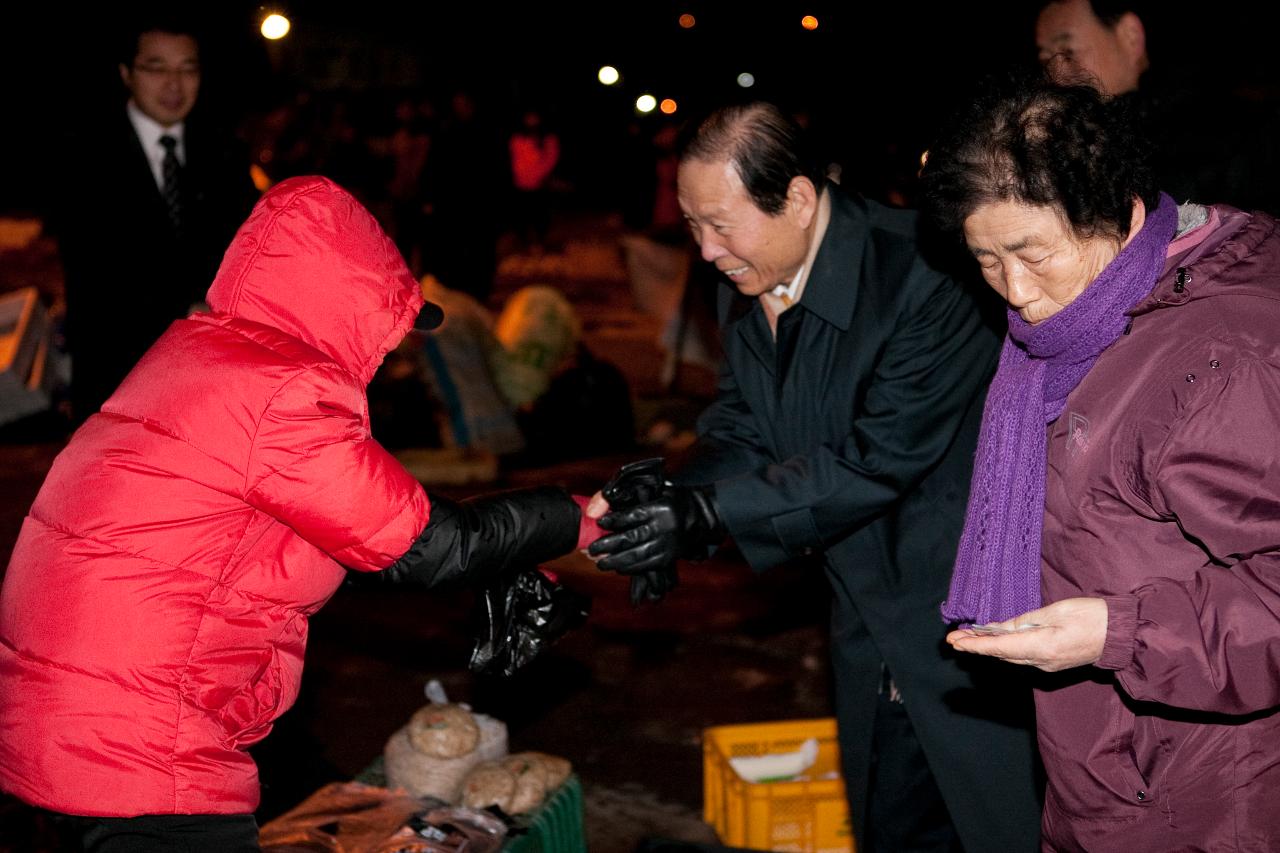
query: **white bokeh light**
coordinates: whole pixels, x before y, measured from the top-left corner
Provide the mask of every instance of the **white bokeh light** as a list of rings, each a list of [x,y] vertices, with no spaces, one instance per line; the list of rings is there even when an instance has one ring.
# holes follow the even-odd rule
[[[291,22],[285,16],[278,14],[270,14],[263,19],[261,26],[261,32],[264,37],[270,40],[277,40],[284,37],[289,31],[291,27]]]

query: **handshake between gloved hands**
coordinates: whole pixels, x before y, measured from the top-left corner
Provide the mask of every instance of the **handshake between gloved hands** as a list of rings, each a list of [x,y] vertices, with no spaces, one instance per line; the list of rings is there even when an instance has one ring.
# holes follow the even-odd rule
[[[658,601],[677,585],[676,559],[705,559],[710,547],[720,543],[726,534],[714,502],[714,493],[711,486],[676,486],[666,479],[662,459],[653,458],[626,465],[619,469],[599,494],[610,510],[598,519],[599,526],[609,532],[588,545],[587,553],[596,558],[598,568],[630,576],[630,598],[633,606],[645,601]],[[598,498],[593,500],[591,509],[598,507]]]
[[[559,584],[555,577],[536,570],[539,564],[577,549],[585,549],[601,569],[629,576],[631,604],[661,600],[677,583],[676,559],[701,559],[726,536],[709,486],[681,487],[666,480],[662,458],[655,458],[624,465],[591,501],[554,486],[517,490],[455,501],[431,494],[429,522],[407,552],[391,566],[365,579],[379,583],[408,583],[428,588],[457,583],[479,587],[480,628],[470,663],[473,670],[509,676],[532,661],[540,651],[586,619],[591,605],[587,598]]]
[[[718,544],[726,535],[710,487],[678,487],[666,480],[661,457],[623,465],[590,503],[578,496],[571,499],[578,506],[577,547],[597,559],[597,567],[629,576],[631,604],[661,600],[677,583],[676,559],[702,559],[710,546]],[[544,648],[588,618],[590,600],[563,586],[545,572],[526,571],[504,572],[484,589],[478,600],[481,626],[469,664],[474,671],[510,676],[536,658]],[[464,510],[504,520],[506,524],[475,517],[462,526],[473,529],[527,531],[528,545],[515,550],[525,554],[544,546],[534,544],[540,524],[526,524],[521,521],[562,511],[562,499],[545,489],[511,493],[473,502]],[[519,532],[506,534],[507,539],[520,539]],[[491,535],[476,538],[491,541]]]

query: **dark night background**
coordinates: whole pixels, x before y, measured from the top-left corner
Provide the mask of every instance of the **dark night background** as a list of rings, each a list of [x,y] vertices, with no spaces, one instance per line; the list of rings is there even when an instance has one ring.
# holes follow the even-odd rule
[[[529,105],[542,110],[565,144],[564,171],[582,203],[608,208],[620,142],[629,121],[655,127],[672,119],[655,113],[638,119],[631,104],[642,91],[679,101],[679,120],[703,107],[744,94],[734,80],[744,70],[756,76],[752,95],[776,100],[807,116],[833,159],[846,163],[847,178],[873,196],[894,175],[910,175],[939,118],[983,73],[1031,60],[1035,4],[1005,0],[983,3],[768,3],[753,7],[722,2],[547,3],[543,4],[348,2],[301,0],[272,6],[234,1],[183,6],[203,28],[205,73],[199,110],[249,136],[265,115],[301,92],[342,97],[357,105],[411,90],[444,105],[454,88],[467,87],[496,122],[509,127]],[[42,160],[43,141],[116,106],[123,97],[115,67],[130,4],[103,4],[72,10],[45,4],[7,10],[0,46],[6,132],[0,142],[0,204],[8,208],[38,208],[42,176],[57,165]],[[1238,103],[1273,113],[1280,98],[1280,68],[1261,22],[1237,8],[1215,20],[1183,19],[1170,4],[1158,4],[1144,14],[1154,70],[1216,94],[1191,121],[1230,121]],[[262,14],[282,10],[294,24],[283,41],[269,44],[256,31]],[[596,69],[607,63],[621,69],[622,82],[608,89],[595,80]],[[816,14],[821,26],[810,33],[798,25],[801,14]],[[697,26],[683,30],[676,21],[685,11],[696,16]]]

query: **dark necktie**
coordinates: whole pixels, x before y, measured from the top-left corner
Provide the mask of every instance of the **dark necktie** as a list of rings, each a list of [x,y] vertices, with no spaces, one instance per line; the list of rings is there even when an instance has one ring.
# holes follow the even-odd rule
[[[176,232],[182,234],[182,212],[181,195],[179,182],[181,166],[176,155],[177,139],[168,135],[162,135],[159,140],[165,152],[162,162],[162,194],[169,217]]]

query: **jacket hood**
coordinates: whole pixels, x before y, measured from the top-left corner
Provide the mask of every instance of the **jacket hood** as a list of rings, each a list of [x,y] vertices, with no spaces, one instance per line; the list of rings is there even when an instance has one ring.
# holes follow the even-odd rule
[[[1130,313],[1135,316],[1201,299],[1224,295],[1253,297],[1280,300],[1280,222],[1261,212],[1246,213],[1224,205],[1215,205],[1219,223],[1195,248],[1169,258],[1164,272],[1149,296],[1142,300]]]
[[[352,195],[327,178],[301,177],[285,180],[265,193],[232,241],[206,298],[213,313],[271,326],[325,353],[367,385],[386,354],[395,347],[412,327],[424,302],[419,286],[394,245],[367,210]]]

